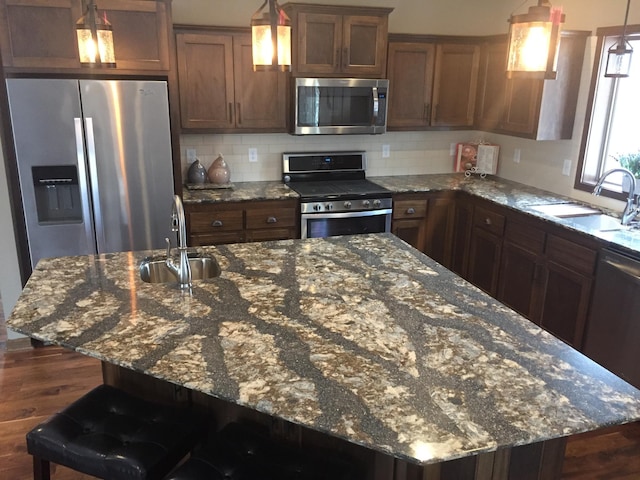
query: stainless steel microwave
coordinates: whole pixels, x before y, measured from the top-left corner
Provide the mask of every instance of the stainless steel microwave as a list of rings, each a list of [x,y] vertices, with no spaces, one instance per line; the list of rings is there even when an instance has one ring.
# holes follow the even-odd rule
[[[292,133],[296,135],[341,134],[380,134],[386,132],[388,79],[322,78],[294,78],[294,91]]]

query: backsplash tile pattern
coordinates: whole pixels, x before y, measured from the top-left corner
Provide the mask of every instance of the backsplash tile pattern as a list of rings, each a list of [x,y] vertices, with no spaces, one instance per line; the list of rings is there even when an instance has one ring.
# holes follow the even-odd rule
[[[186,149],[195,149],[197,157],[207,169],[221,152],[230,168],[232,182],[270,180],[281,180],[282,152],[366,150],[368,162],[367,176],[407,175],[435,173],[449,173],[453,171],[453,158],[450,154],[450,144],[462,141],[479,140],[481,132],[455,131],[439,132],[390,132],[380,135],[306,136],[294,136],[286,134],[186,134],[181,136],[181,151],[184,179],[189,166]],[[249,162],[249,148],[257,149],[258,162]],[[386,143],[390,148],[390,157],[382,158],[382,148]]]

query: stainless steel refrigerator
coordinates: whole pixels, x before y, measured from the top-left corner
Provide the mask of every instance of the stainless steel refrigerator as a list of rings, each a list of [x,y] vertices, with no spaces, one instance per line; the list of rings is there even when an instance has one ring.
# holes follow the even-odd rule
[[[173,192],[173,174],[167,84],[161,81],[36,79],[7,79],[10,111],[32,267],[40,258],[156,248],[162,248],[171,231],[170,215]]]

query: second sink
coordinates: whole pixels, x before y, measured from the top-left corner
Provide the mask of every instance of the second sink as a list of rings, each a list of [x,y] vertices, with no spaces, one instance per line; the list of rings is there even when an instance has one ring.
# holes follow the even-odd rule
[[[627,228],[622,224],[620,219],[604,214],[596,214],[594,215],[578,216],[566,218],[565,219],[568,223],[577,225],[589,229],[603,232],[606,231],[614,231],[623,230]]]
[[[166,265],[165,259],[151,258],[147,258],[140,263],[140,276],[142,280],[148,283],[166,283],[177,282],[177,280]],[[189,261],[193,281],[201,280],[220,276],[221,270],[219,265],[215,258],[211,257],[191,257]]]

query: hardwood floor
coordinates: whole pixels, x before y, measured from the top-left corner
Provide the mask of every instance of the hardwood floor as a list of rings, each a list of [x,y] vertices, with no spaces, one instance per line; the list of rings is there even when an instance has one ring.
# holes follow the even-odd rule
[[[36,349],[28,348],[12,351],[0,348],[0,480],[27,480],[32,478],[31,457],[26,453],[25,434],[37,424],[102,382],[100,361],[57,347],[47,347]],[[640,422],[575,436],[568,441],[562,479],[573,480],[640,480]],[[93,478],[55,465],[52,480],[82,480]]]

